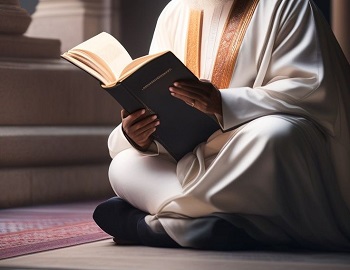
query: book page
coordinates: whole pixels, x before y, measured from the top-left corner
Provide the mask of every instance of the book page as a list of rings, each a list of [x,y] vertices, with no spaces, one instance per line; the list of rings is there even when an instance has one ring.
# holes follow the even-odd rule
[[[80,50],[76,50],[74,56],[75,58],[90,67],[96,71],[102,76],[109,82],[113,82],[116,81],[116,77],[111,69],[107,66],[106,65],[102,59],[97,56],[90,53],[86,51]]]
[[[69,55],[66,53],[65,53],[61,56],[73,64],[89,73],[105,85],[110,85],[111,83],[110,81],[106,80],[106,78],[98,72],[96,70],[96,66],[83,58],[75,57],[74,58]]]
[[[90,61],[92,60],[105,72],[112,72],[116,81],[118,79],[122,71],[128,64],[132,62],[132,58],[126,50],[120,43],[120,42],[111,35],[105,32],[103,32],[80,44],[68,51],[68,54],[76,54],[86,58],[86,54],[90,56]]]

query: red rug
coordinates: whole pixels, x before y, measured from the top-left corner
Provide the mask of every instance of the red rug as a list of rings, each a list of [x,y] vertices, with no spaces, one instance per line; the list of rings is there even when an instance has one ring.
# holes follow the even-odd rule
[[[93,210],[98,203],[98,202],[93,203],[69,204],[63,205],[35,207],[0,210],[0,259],[8,258],[33,253],[81,244],[111,238],[111,237],[102,231],[94,222],[92,218]]]

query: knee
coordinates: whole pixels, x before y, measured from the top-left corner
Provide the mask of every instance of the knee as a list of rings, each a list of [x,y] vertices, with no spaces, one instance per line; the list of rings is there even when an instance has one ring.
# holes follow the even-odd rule
[[[115,194],[119,197],[120,197],[124,198],[123,191],[126,185],[127,186],[130,181],[131,172],[129,171],[130,165],[126,163],[127,159],[122,157],[124,157],[122,153],[118,155],[111,161],[109,168],[108,175],[108,176],[110,184]],[[104,207],[106,206],[102,206],[100,207]]]
[[[268,116],[260,118],[255,124],[253,128],[256,132],[258,129],[258,139],[266,142],[268,146],[276,150],[288,149],[290,145],[294,147],[300,144],[300,143],[305,137],[301,131],[297,121],[293,121],[293,118],[284,117],[276,116]]]
[[[110,183],[113,189],[117,196],[122,197],[122,192],[119,188],[126,185],[133,181],[133,177],[135,174],[135,170],[138,166],[138,161],[141,156],[135,149],[128,149],[121,152],[113,158],[110,164],[109,169],[108,175]]]

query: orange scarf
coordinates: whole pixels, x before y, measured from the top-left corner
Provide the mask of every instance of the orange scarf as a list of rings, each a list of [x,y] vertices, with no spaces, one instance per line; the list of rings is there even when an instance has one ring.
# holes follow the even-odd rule
[[[217,88],[221,89],[228,88],[233,73],[240,47],[252,17],[258,4],[259,0],[235,0],[231,8],[221,39],[213,70],[212,82]],[[191,10],[187,38],[186,65],[198,78],[200,75],[200,60],[202,32],[203,11],[199,10]]]

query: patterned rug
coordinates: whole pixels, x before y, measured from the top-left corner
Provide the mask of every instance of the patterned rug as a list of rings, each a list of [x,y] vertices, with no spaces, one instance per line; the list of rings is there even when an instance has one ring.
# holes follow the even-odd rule
[[[92,218],[93,209],[99,202],[71,204],[49,206],[42,206],[23,208],[0,210],[0,259],[8,258],[33,253],[81,244],[110,238],[110,236],[103,232],[94,222]]]

